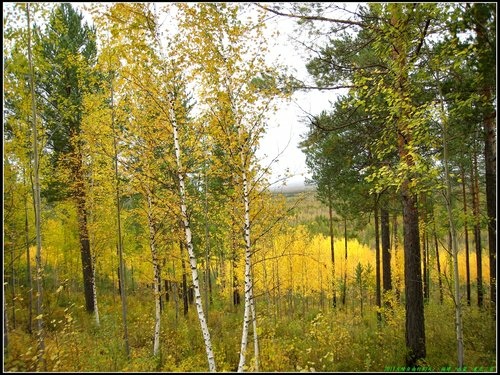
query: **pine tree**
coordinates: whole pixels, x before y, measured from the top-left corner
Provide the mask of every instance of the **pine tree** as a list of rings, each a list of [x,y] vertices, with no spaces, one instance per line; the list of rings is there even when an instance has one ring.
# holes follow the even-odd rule
[[[83,111],[82,104],[85,93],[93,90],[90,86],[91,69],[95,62],[96,54],[95,31],[82,21],[84,17],[69,4],[60,4],[52,12],[46,32],[40,35],[37,43],[41,49],[41,68],[44,74],[37,80],[37,93],[43,100],[43,117],[49,145],[52,151],[52,166],[55,170],[62,167],[70,177],[71,184],[52,181],[44,195],[51,201],[65,199],[71,197],[77,208],[85,300],[87,312],[94,312],[93,270],[88,228],[88,212],[84,158],[80,136]],[[63,186],[70,186],[64,190]]]

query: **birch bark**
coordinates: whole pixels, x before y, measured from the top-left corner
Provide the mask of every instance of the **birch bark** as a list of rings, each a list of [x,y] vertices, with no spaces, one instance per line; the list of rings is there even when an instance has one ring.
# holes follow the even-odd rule
[[[190,221],[187,212],[185,189],[184,174],[182,169],[181,156],[179,141],[177,124],[175,120],[175,116],[172,116],[172,123],[176,161],[178,170],[179,188],[182,223],[184,227],[186,243],[189,257],[195,296],[195,303],[205,344],[205,345],[210,372],[216,372],[216,367],[215,360],[212,348],[210,334],[203,309],[199,283],[199,277],[197,267],[197,263],[193,248],[191,228],[190,227]],[[172,104],[172,111],[173,109],[173,102]]]

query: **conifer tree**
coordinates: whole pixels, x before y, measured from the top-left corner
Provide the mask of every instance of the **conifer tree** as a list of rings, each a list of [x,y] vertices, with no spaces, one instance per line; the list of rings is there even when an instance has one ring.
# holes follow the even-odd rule
[[[40,47],[41,59],[41,69],[43,73],[37,81],[37,93],[42,99],[44,124],[50,149],[52,150],[52,170],[62,169],[68,172],[70,184],[53,181],[44,194],[49,201],[71,198],[77,207],[84,290],[87,312],[94,312],[94,294],[92,256],[89,242],[87,197],[84,158],[80,136],[83,111],[82,103],[85,92],[92,92],[90,68],[95,64],[96,52],[95,31],[83,22],[83,16],[69,4],[60,4],[52,12],[46,32],[40,35],[37,43]]]

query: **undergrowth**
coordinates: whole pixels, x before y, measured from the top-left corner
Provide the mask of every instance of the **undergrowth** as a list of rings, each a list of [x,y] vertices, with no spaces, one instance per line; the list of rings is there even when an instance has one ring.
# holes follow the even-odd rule
[[[100,323],[97,327],[94,317],[85,312],[82,301],[77,298],[75,303],[64,301],[50,301],[45,318],[45,349],[46,371],[71,372],[102,372],[111,371],[134,372],[205,372],[208,368],[202,335],[194,306],[190,306],[188,315],[184,316],[181,309],[176,313],[173,301],[164,305],[161,326],[161,353],[154,357],[152,353],[153,341],[154,307],[151,296],[145,291],[136,291],[128,300],[128,317],[127,322],[130,347],[130,358],[126,357],[119,297],[101,296],[99,303]],[[278,316],[277,310],[260,301],[257,306],[260,356],[259,370],[272,372],[319,371],[331,372],[382,371],[403,367],[405,355],[404,306],[399,304],[381,310],[382,321],[378,321],[375,308],[367,305],[361,317],[359,306],[354,303],[332,309],[327,307],[322,311],[317,307],[293,310],[281,309]],[[425,313],[427,357],[426,366],[435,370],[449,367],[456,368],[456,343],[453,305],[426,304]],[[242,325],[243,307],[223,307],[219,300],[217,309],[211,308],[208,312],[208,322],[218,371],[236,371],[238,365]],[[496,330],[489,312],[466,306],[463,310],[464,326],[465,364],[469,369],[478,368],[488,371],[496,371]],[[21,319],[27,318],[19,313],[17,327],[9,330],[9,345],[4,357],[4,371],[44,371],[37,367],[37,343],[35,335],[29,334]],[[247,371],[255,370],[252,336],[251,329],[247,351]]]

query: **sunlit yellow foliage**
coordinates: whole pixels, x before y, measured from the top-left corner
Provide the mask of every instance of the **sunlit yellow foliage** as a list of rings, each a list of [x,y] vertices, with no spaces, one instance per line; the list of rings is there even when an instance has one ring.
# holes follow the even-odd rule
[[[257,258],[261,261],[255,268],[258,294],[271,290],[292,291],[306,296],[325,291],[328,295],[332,295],[332,267],[330,243],[330,239],[321,235],[311,238],[305,227],[299,226],[275,237],[267,247],[262,249],[262,254]],[[338,281],[344,274],[347,268],[348,282],[354,277],[354,270],[359,261],[363,265],[371,264],[374,269],[374,252],[365,245],[361,244],[356,240],[348,240],[347,247],[348,257],[345,261],[345,244],[343,239],[336,239],[334,243],[335,261],[335,279],[338,288]]]
[[[311,238],[304,227],[299,226],[294,229],[279,233],[271,241],[259,244],[256,256],[255,274],[257,295],[268,293],[286,292],[290,290],[297,294],[308,295],[324,292],[332,295],[332,266],[330,244],[330,239],[321,235],[317,235]],[[344,273],[347,269],[347,281],[348,285],[355,282],[355,270],[359,262],[364,267],[370,266],[372,270],[370,284],[375,284],[375,250],[355,239],[348,239],[347,244],[342,237],[334,240],[336,289],[339,290],[339,281],[344,277]],[[404,293],[403,249],[399,248],[391,251],[391,272],[394,287],[398,286]],[[451,261],[449,256],[441,247],[440,262],[444,285],[446,277],[451,280]],[[432,253],[429,266],[432,286],[437,287],[437,268],[435,262],[435,257]],[[465,253],[462,249],[459,253],[459,269],[461,284],[465,284]],[[476,262],[475,253],[469,255],[471,284],[475,284],[476,276]],[[487,283],[489,279],[488,257],[483,252],[483,283]],[[346,245],[347,247],[347,261],[345,257]]]

